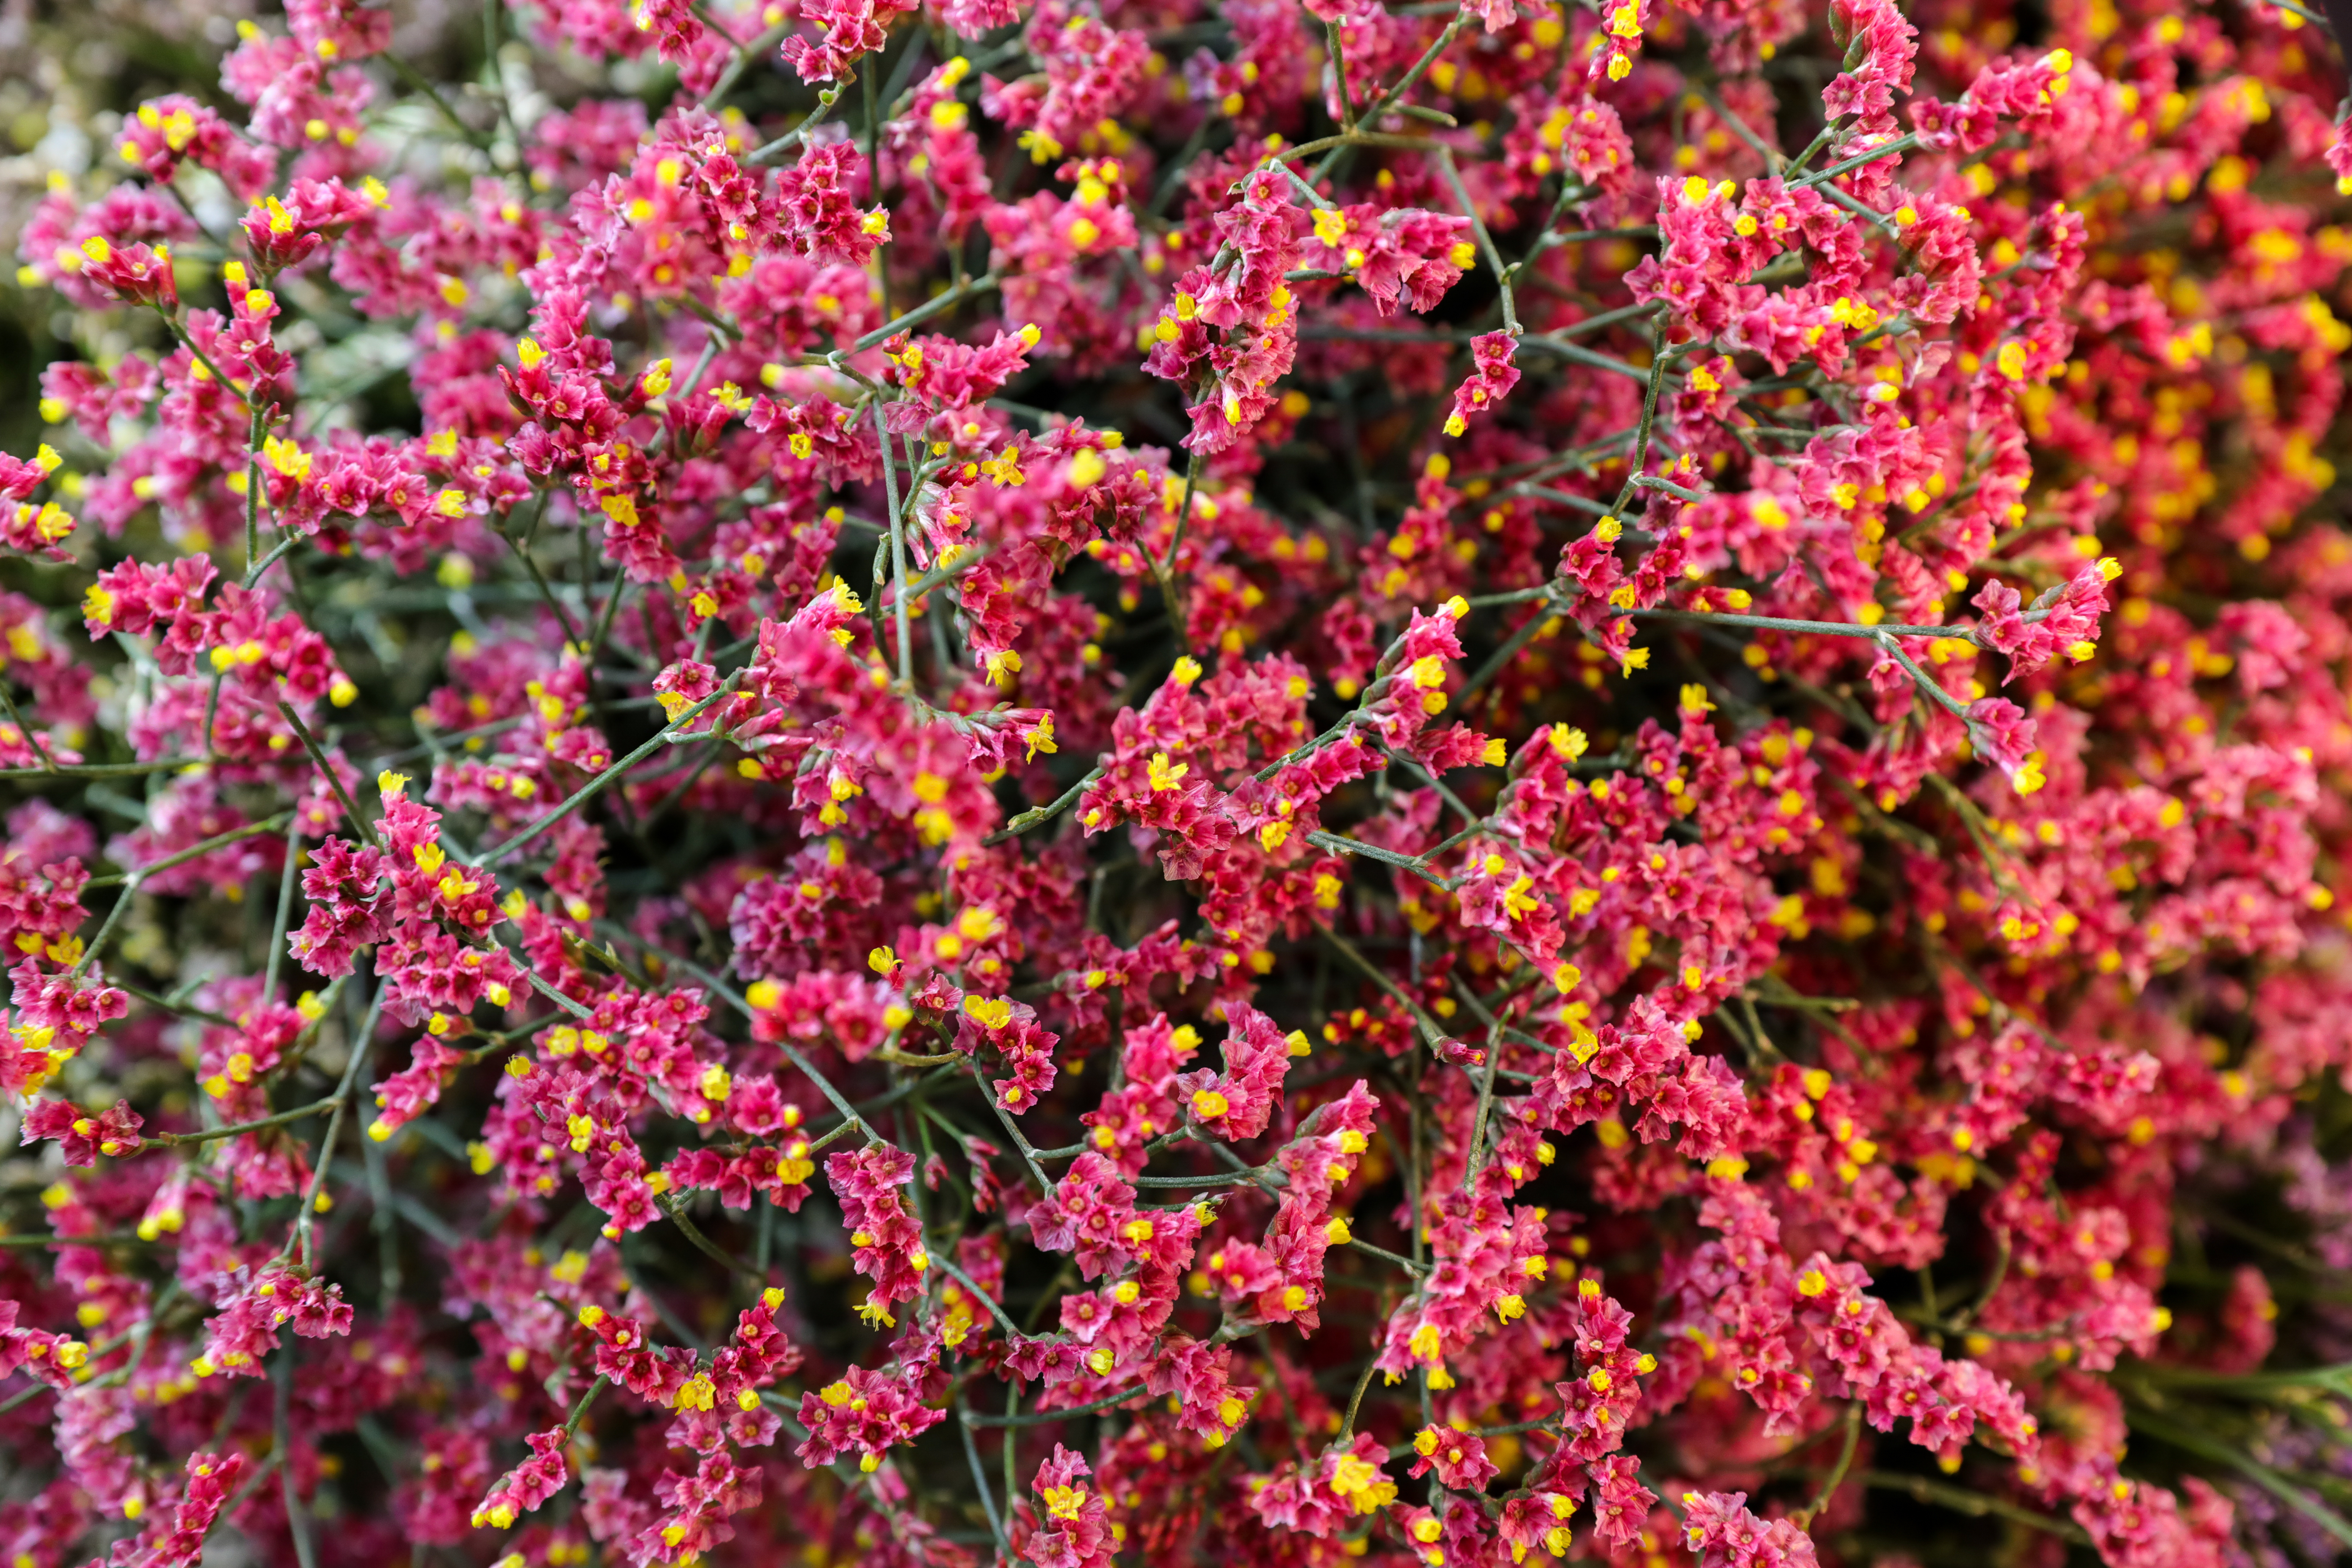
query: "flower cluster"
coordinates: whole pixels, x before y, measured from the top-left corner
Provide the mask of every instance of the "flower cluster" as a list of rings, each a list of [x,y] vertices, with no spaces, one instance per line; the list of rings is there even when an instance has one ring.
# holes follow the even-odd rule
[[[2352,1538],[2352,536],[2335,520],[2352,327],[2352,139],[2330,27],[2300,5],[1612,0],[1580,9],[1342,0],[575,0],[407,11],[295,0],[141,52],[169,91],[88,112],[61,87],[14,231],[27,338],[65,344],[0,423],[0,940],[10,973],[0,1051],[0,1552],[11,1568],[323,1568],[424,1551],[500,1568],[753,1564],[1494,1568],[1558,1559],[1659,1568],[2093,1557],[2118,1568],[2334,1561]]]

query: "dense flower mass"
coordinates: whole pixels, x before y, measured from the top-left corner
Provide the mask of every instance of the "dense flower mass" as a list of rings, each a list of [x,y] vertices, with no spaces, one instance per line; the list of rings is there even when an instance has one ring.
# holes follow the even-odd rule
[[[2271,0],[543,0],[406,12],[292,0],[141,58],[204,67],[90,119],[96,156],[53,134],[16,235],[16,294],[65,343],[0,470],[0,924],[9,985],[0,1082],[0,1563],[10,1568],[627,1563],[1492,1568],[1559,1559],[1652,1568],[1969,1563],[2285,1568],[2352,1552],[2352,533],[2341,524],[2352,118],[2326,18]]]

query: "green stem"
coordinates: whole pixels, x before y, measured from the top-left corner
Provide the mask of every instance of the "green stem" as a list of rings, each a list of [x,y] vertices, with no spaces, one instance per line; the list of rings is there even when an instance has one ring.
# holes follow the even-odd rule
[[[177,318],[158,307],[157,312],[178,341],[229,395],[235,398],[240,407],[252,411],[252,404],[202,348],[196,344]]]
[[[0,681],[0,705],[43,765],[38,773],[54,775],[59,772],[58,765],[17,709],[4,681]]]
[[[702,100],[701,106],[706,111],[713,111],[724,100],[753,59],[776,47],[789,32],[793,25],[789,19],[776,24],[749,41],[739,45],[733,57],[719,79]]]
[[[1357,124],[1376,126],[1382,116],[1405,95],[1452,46],[1471,20],[1473,13],[1465,5],[1406,74],[1365,112],[1358,118]],[[1315,172],[1314,182],[1318,183],[1329,174],[1334,164],[1346,150],[1346,144],[1331,148]],[[1342,142],[1349,145],[1364,133],[1353,131]]]
[[[859,338],[853,346],[851,353],[861,353],[886,342],[894,335],[937,315],[977,294],[994,289],[1001,280],[1001,274],[990,271],[950,288],[919,306],[915,307]]]
[[[1366,858],[1398,868],[1411,871],[1439,889],[1451,890],[1453,880],[1438,874],[1425,858],[1406,855],[1326,831],[1313,830],[1305,835],[1308,842],[1335,852]]]
[[[1458,705],[1500,674],[1553,618],[1553,609],[1545,607],[1530,616],[1465,682],[1454,700]],[[1548,585],[1545,589],[1529,591],[1532,596],[1549,595],[1551,591]]]
[[[1972,639],[1974,628],[1947,626],[1890,625],[1866,626],[1857,623],[1829,622],[1723,612],[1659,608],[1627,612],[1635,619],[1675,619],[1784,632],[1795,635],[1832,635],[1874,640],[1888,637]]]
[[[1463,180],[1451,150],[1441,145],[1436,158],[1463,213],[1471,225],[1475,241],[1497,281],[1504,329],[1516,339],[1522,331],[1516,311],[1509,269],[1506,267]]]
[[[232,830],[124,876],[92,879],[86,887],[121,883],[123,889],[97,931],[68,973],[68,979],[79,979],[103,951],[122,916],[127,912],[143,879],[241,838],[282,827],[292,815],[284,813],[260,823]]]
[[[1906,133],[1893,141],[1792,182],[1792,186],[1818,186],[1836,177],[1874,162],[1915,149],[1919,145],[1916,133]]]
[[[1444,1033],[1420,1005],[1384,973],[1370,963],[1359,950],[1328,925],[1317,928],[1326,940],[1360,973],[1370,978],[1414,1017],[1425,1042],[1432,1045],[1445,1037]]]
[[[766,1277],[726,1252],[702,1232],[684,1211],[684,1204],[675,1194],[665,1194],[656,1199],[656,1205],[675,1223],[689,1242],[707,1256],[733,1271],[764,1284]]]
[[[789,1042],[778,1041],[778,1049],[798,1068],[812,1080],[845,1120],[844,1128],[856,1127],[873,1139],[873,1129],[858,1110],[800,1050]],[[667,951],[647,947],[654,953],[696,977],[748,1019],[756,1019],[757,1012],[743,996],[699,964]]]
[[[935,1249],[927,1247],[930,1261],[973,1295],[990,1312],[1009,1337],[1020,1338],[1020,1329],[1005,1313],[999,1303],[984,1290],[966,1273]]]
[[[246,512],[245,526],[248,587],[255,581],[263,563],[260,558],[258,512],[262,484],[259,465],[259,457],[264,430],[264,416],[259,407],[254,407],[249,426],[246,493]]]
[[[745,160],[753,166],[765,164],[801,142],[838,102],[839,91],[838,87],[828,87],[819,93],[817,107],[791,132],[757,149]]]
[[[298,533],[289,533],[247,571],[244,585],[250,590],[271,565],[286,555],[301,542],[302,536]]]
[[[1011,818],[1003,827],[982,840],[984,847],[1005,841],[1049,820],[1072,805],[1081,795],[1102,778],[1105,770],[1099,763],[1048,805],[1032,808]]]
[[[2089,1544],[2088,1533],[2070,1521],[2061,1520],[1971,1489],[1916,1476],[1866,1470],[1860,1479],[1865,1487],[1906,1492],[1918,1501],[1929,1503],[1971,1517],[1997,1517],[2081,1544]]]
[[[565,1425],[564,1431],[567,1443],[576,1436],[595,1399],[609,1384],[609,1376],[599,1374],[577,1403]]]
[[[1843,1441],[1839,1458],[1811,1504],[1791,1517],[1801,1529],[1805,1528],[1826,1509],[1843,1482],[1857,1451],[1864,1411],[1861,1400],[1849,1402],[1843,1420]]]
[[[998,1554],[999,1562],[1011,1562],[1011,1553],[992,1488],[981,1458],[974,1432],[974,1418],[963,1394],[959,1391],[955,1403],[962,1444]]]
[[[132,885],[163,870],[173,868],[226,845],[260,833],[275,831],[286,825],[292,812],[281,812],[268,818],[229,830],[158,860],[138,868],[129,873],[93,878],[84,886],[90,888]]]
[[[163,1133],[146,1135],[142,1140],[144,1143],[167,1147],[193,1146],[293,1123],[335,1109],[341,1102],[339,1096],[330,1096],[308,1105],[257,1120],[182,1134]]]
[[[881,401],[873,404],[873,416],[881,454],[886,502],[889,530],[888,538],[894,585],[894,619],[897,650],[898,679],[903,688],[912,689],[910,610],[907,590],[908,580],[905,539],[905,520],[897,487],[896,461]],[[915,480],[910,472],[908,502],[911,504]]]
[[[55,776],[59,777],[108,778],[142,776],[164,772],[173,772],[199,763],[203,759],[177,756],[144,762],[105,763],[62,764],[47,768],[18,768],[0,769],[0,779],[19,779]]]
[[[1005,1415],[972,1415],[965,1417],[969,1425],[977,1427],[1013,1427],[1040,1426],[1109,1409],[1145,1394],[1149,1390],[1139,1384],[1120,1393],[1112,1394],[1083,1405],[1021,1415],[1009,1407]]]
[[[1185,485],[1171,541],[1164,557],[1151,558],[1147,548],[1146,555],[1160,591],[1172,636],[1181,655],[1189,653],[1189,644],[1184,623],[1184,612],[1175,588],[1174,567],[1184,539],[1196,494],[1202,459],[1197,452],[1189,458]]]
[[[302,855],[300,817],[298,814],[289,818],[279,891],[267,957],[263,999],[274,1004],[278,994],[278,981],[287,947],[287,937],[299,868]]]
[[[273,1370],[274,1394],[273,1430],[275,1453],[283,1456],[291,1453],[290,1410],[295,1363],[300,1341],[289,1341],[277,1357]],[[278,1471],[288,1519],[300,1568],[317,1568],[309,1515],[298,1490],[293,1465],[281,1463]]]
[[[381,850],[383,844],[372,825],[363,818],[320,745],[289,703],[280,700],[278,706],[281,713],[294,730],[339,801],[354,830],[364,836],[371,846]]]
[[[495,530],[512,548],[546,605],[554,616],[562,630],[567,646],[585,648],[586,645],[574,628],[570,616],[557,598],[526,544],[505,528],[499,527]],[[543,492],[540,504],[543,511],[547,503]]]
[[[1425,1265],[1372,1244],[1351,1237],[1349,1244],[1358,1249],[1388,1261],[1418,1278],[1430,1272]]]
[[[316,1155],[313,1175],[296,1218],[296,1237],[304,1268],[313,1267],[312,1224],[331,1162],[332,1153],[357,1077],[370,1051],[387,986],[380,980],[360,1027],[352,1042],[344,1070],[331,1102],[331,1114]]]
[[[570,815],[622,777],[639,762],[670,742],[670,738],[712,705],[732,695],[744,672],[739,671],[725,681],[719,689],[685,710],[632,752],[603,770],[553,810],[504,842],[478,855],[476,864],[487,867],[494,865]]]
[[[1653,325],[1652,360],[1647,371],[1643,411],[1635,433],[1634,449],[1631,456],[1629,475],[1611,510],[1622,513],[1636,490],[1635,479],[1645,471],[1654,431],[1657,406],[1664,378],[1667,359],[1664,319],[1662,315]]]

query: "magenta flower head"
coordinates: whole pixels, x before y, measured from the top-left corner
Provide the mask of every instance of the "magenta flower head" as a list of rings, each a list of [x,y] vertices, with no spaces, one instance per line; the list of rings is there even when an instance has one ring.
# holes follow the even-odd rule
[[[177,308],[179,298],[168,246],[139,243],[117,247],[101,235],[93,235],[79,246],[78,270],[88,281],[121,302],[168,310]]]
[[[2352,980],[2352,536],[2342,524],[2352,143],[2330,24],[2305,5],[1376,4],[1371,0],[573,0],[426,9],[293,0],[226,17],[151,6],[135,97],[95,14],[54,6],[32,33],[7,331],[47,362],[0,406],[0,1555],[6,1568],[329,1568],[437,1556],[499,1568],[1514,1568],[1553,1561],[1713,1568],[2076,1556],[2122,1568],[2335,1562],[2348,1543]]]

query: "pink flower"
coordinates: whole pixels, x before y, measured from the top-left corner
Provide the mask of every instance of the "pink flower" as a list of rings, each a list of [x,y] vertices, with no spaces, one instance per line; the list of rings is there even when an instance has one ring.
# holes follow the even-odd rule
[[[571,1436],[563,1427],[529,1434],[526,1438],[532,1457],[498,1479],[474,1509],[470,1522],[476,1528],[510,1529],[520,1514],[532,1511],[561,1491],[570,1478],[563,1453]]]
[[[944,1418],[945,1412],[922,1405],[915,1391],[925,1368],[919,1364],[900,1369],[896,1374],[852,1366],[843,1379],[803,1396],[799,1417],[810,1435],[794,1451],[805,1463],[828,1464],[850,1449],[859,1450],[861,1468],[870,1473],[879,1468],[883,1454],[891,1447],[911,1440]]]
[[[1488,412],[1518,384],[1519,373],[1511,362],[1518,343],[1515,335],[1506,331],[1482,334],[1473,339],[1474,371],[1454,394],[1454,407],[1445,423],[1446,434],[1458,437],[1465,433],[1469,417]]]
[[[121,1158],[139,1151],[143,1119],[123,1100],[97,1117],[87,1116],[68,1101],[44,1099],[33,1101],[23,1112],[20,1129],[20,1144],[50,1138],[59,1142],[63,1159],[68,1166],[89,1167],[94,1164],[98,1154]]]
[[[1415,1478],[1433,1472],[1444,1487],[1475,1492],[1482,1491],[1498,1469],[1487,1457],[1483,1439],[1474,1433],[1457,1432],[1433,1426],[1419,1432],[1412,1443],[1416,1460],[1408,1473]]]
[[[1084,1459],[1057,1443],[1051,1457],[1040,1464],[1032,1486],[1043,1513],[1021,1547],[1022,1555],[1039,1568],[1108,1568],[1117,1550],[1108,1527],[1103,1498],[1082,1484],[1091,1471]]]
[[[896,1189],[912,1181],[914,1157],[895,1148],[873,1147],[833,1154],[826,1159],[826,1176],[842,1205],[856,1269],[875,1282],[862,1310],[873,1321],[887,1321],[891,1304],[911,1299],[920,1291],[929,1262],[919,1223]]]

